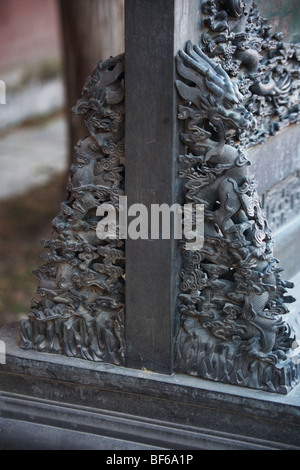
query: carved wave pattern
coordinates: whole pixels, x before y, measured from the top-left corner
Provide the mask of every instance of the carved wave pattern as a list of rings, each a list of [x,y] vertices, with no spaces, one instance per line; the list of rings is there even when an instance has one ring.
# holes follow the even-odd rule
[[[300,171],[296,171],[294,174],[290,175],[278,184],[266,192],[262,196],[262,206],[270,223],[270,228],[274,231],[280,228],[300,214]]]
[[[74,150],[73,164],[70,169],[67,186],[68,199],[62,203],[59,215],[53,221],[53,235],[51,240],[44,241],[43,245],[48,251],[41,255],[45,263],[35,272],[39,280],[38,296],[33,302],[29,318],[21,322],[22,348],[31,348],[42,352],[59,353],[70,356],[96,361],[103,361],[121,365],[124,361],[124,302],[125,250],[123,241],[110,239],[100,240],[96,234],[96,227],[101,217],[96,215],[97,207],[104,202],[112,204],[118,209],[118,197],[124,193],[124,55],[99,63],[84,86],[82,97],[78,102],[74,112],[82,116],[89,133],[88,137],[78,143]]]
[[[265,20],[261,19],[253,1],[206,0],[201,3],[205,29],[201,46],[189,44],[176,57],[178,77],[176,85],[180,99],[178,118],[184,123],[180,138],[186,147],[186,154],[179,156],[180,169],[179,173],[185,193],[185,203],[203,204],[205,208],[204,245],[200,252],[186,251],[182,247],[182,263],[179,301],[180,327],[176,342],[176,370],[209,379],[286,394],[299,380],[299,361],[294,350],[298,344],[283,317],[289,311],[285,305],[295,300],[286,291],[293,285],[281,279],[277,260],[273,257],[273,240],[256,189],[256,183],[249,175],[248,168],[249,162],[246,151],[253,143],[261,142],[282,126],[296,122],[299,117],[298,49],[292,45],[283,45],[280,35],[272,35]],[[259,100],[268,108],[265,114],[255,106]],[[279,74],[284,81],[279,83]]]

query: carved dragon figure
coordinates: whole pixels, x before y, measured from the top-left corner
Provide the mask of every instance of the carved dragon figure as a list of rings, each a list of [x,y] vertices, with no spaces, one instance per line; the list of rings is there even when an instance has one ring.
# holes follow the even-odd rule
[[[217,2],[210,0],[202,3],[206,24],[211,29],[214,43],[209,43],[207,32],[203,36],[203,48],[188,42],[185,49],[178,52],[176,60],[179,79],[175,83],[181,99],[177,117],[185,123],[181,137],[187,148],[187,153],[179,157],[181,168],[178,175],[184,180],[185,203],[203,204],[205,208],[205,241],[201,252],[183,252],[183,266],[181,272],[181,293],[179,297],[179,309],[181,316],[181,325],[176,343],[177,361],[177,370],[211,379],[274,391],[282,391],[278,364],[289,360],[291,349],[296,343],[288,325],[280,317],[288,311],[285,304],[295,300],[285,293],[292,284],[281,280],[276,260],[273,256],[273,241],[266,218],[262,211],[254,179],[249,177],[248,167],[250,163],[246,155],[248,136],[257,130],[257,123],[250,104],[253,94],[280,96],[280,90],[272,85],[273,93],[267,92],[267,86],[257,87],[250,79],[245,93],[240,92],[246,82],[229,76],[223,65],[238,59],[241,67],[245,63],[251,73],[258,68],[262,58],[253,50],[251,66],[244,56],[232,46],[230,61],[228,57],[228,42],[236,44],[242,33],[235,19],[235,33],[228,28],[230,15],[240,18],[248,3],[247,18],[253,13],[249,2]],[[211,58],[203,51],[208,44]],[[292,361],[289,367],[295,371]]]
[[[83,116],[90,135],[75,147],[73,163],[70,169],[67,186],[68,200],[62,203],[60,213],[53,221],[53,239],[43,242],[44,247],[50,251],[41,254],[45,264],[35,272],[39,280],[38,298],[34,300],[28,320],[22,320],[22,347],[47,352],[53,352],[96,361],[104,361],[119,364],[123,363],[124,336],[123,332],[124,312],[124,242],[119,240],[100,240],[96,235],[96,224],[100,220],[95,211],[101,202],[109,202],[117,207],[118,196],[124,193],[124,56],[120,55],[105,62],[99,62],[96,68],[86,82],[82,97],[78,102],[75,111]]]
[[[189,43],[176,57],[178,77],[176,84],[180,100],[178,118],[184,123],[181,138],[187,149],[186,154],[179,157],[181,179],[186,203],[202,203],[205,208],[204,246],[200,252],[183,250],[179,301],[180,327],[176,342],[176,367],[178,371],[214,380],[284,393],[300,378],[299,367],[290,357],[295,340],[281,316],[288,312],[285,304],[293,300],[286,290],[292,285],[283,281],[272,250],[273,240],[256,191],[255,182],[248,174],[249,163],[245,150],[255,143],[261,142],[285,126],[299,121],[300,46],[283,43],[280,33],[273,35],[266,21],[260,16],[253,0],[201,0],[203,26],[200,46]],[[83,116],[89,135],[76,146],[68,181],[68,197],[53,222],[53,237],[43,243],[48,251],[42,255],[44,263],[36,272],[40,284],[28,320],[23,320],[21,326],[22,347],[92,360],[124,365],[124,312],[125,246],[122,240],[99,240],[96,235],[97,216],[96,209],[102,202],[108,202],[118,208],[118,196],[124,194],[124,54],[99,63],[87,81],[75,111]]]

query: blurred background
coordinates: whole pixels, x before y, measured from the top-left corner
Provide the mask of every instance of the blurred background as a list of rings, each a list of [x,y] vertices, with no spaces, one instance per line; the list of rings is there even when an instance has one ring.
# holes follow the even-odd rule
[[[0,104],[0,325],[26,316],[30,309],[31,300],[35,294],[37,286],[36,278],[31,272],[41,264],[39,257],[42,250],[40,240],[51,238],[51,221],[57,214],[61,203],[65,198],[66,177],[70,162],[73,145],[85,134],[84,127],[80,120],[75,118],[70,111],[80,97],[86,77],[90,74],[99,59],[104,60],[124,51],[124,0],[0,0],[0,79],[6,84],[6,104]]]
[[[0,104],[0,325],[27,316],[37,287],[37,280],[31,272],[41,264],[39,257],[42,250],[40,240],[51,238],[51,221],[58,213],[60,204],[65,198],[66,175],[69,168],[73,145],[85,134],[81,121],[73,117],[70,111],[79,98],[85,80],[100,59],[105,60],[124,51],[124,0],[0,0],[0,79],[6,83],[6,104]],[[256,0],[264,17],[270,18],[275,31],[284,31],[286,41],[300,42],[299,20],[300,16],[300,0]]]

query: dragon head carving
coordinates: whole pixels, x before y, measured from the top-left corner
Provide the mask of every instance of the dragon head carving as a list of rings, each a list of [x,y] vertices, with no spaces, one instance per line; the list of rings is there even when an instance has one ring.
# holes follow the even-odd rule
[[[243,96],[240,92],[236,83],[232,81],[222,66],[211,59],[203,53],[199,46],[193,44],[189,41],[186,46],[186,52],[182,50],[179,51],[176,58],[177,66],[177,73],[186,81],[176,80],[176,86],[180,95],[190,106],[193,105],[200,111],[199,118],[206,119],[218,130],[218,141],[224,143],[226,131],[230,129],[243,130],[249,128],[253,123],[253,116],[243,105]]]

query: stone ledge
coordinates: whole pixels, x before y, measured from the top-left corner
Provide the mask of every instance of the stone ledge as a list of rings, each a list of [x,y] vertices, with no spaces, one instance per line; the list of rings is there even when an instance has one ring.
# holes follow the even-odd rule
[[[0,418],[0,450],[113,450],[150,450],[154,449],[153,447],[124,440],[69,429],[31,422],[5,418]]]
[[[4,446],[7,441],[5,436],[10,436],[11,445],[19,446],[18,433],[29,433],[31,429],[45,426],[49,428],[49,443],[43,441],[45,447],[57,444],[56,436],[66,433],[66,446],[68,442],[68,433],[74,432],[74,448],[84,442],[93,442],[94,448],[115,449],[144,449],[150,448],[163,449],[300,449],[300,390],[299,385],[286,396],[207,381],[183,375],[163,375],[55,355],[22,350],[19,346],[19,325],[10,325],[0,329],[0,337],[6,344],[6,364],[0,365],[0,414]],[[15,445],[12,439],[12,433],[15,437]]]

